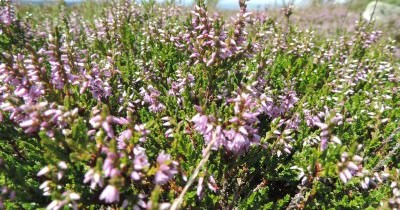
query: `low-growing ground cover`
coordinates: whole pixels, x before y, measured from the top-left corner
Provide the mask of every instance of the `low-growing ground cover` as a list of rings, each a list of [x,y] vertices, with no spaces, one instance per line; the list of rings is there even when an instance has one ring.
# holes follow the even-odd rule
[[[292,8],[285,8],[277,20],[266,13],[248,12],[244,1],[240,1],[241,10],[230,18],[226,14],[210,13],[202,0],[188,12],[180,7],[150,3],[139,5],[126,0],[99,4],[85,3],[81,6],[67,7],[61,4],[53,6],[15,6],[6,1],[0,2],[0,187],[0,208],[11,209],[98,209],[110,207],[114,209],[378,209],[400,208],[399,154],[399,84],[400,74],[396,45],[386,33],[375,29],[373,24],[360,20],[352,25],[335,25],[340,35],[327,37],[325,32],[307,30],[292,20]]]

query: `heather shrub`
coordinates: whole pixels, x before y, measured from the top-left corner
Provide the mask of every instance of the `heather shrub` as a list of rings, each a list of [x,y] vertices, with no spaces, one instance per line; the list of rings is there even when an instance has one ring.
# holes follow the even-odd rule
[[[210,13],[204,1],[198,1],[191,11],[171,4],[161,6],[153,2],[139,4],[127,0],[69,7],[61,4],[50,6],[16,6],[7,1],[1,1],[0,18],[0,184],[0,209],[104,209],[285,209],[396,209],[400,207],[399,162],[399,59],[396,55],[394,43],[372,24],[361,21],[355,22],[352,30],[342,36],[325,36],[314,31],[301,29],[290,21],[292,8],[282,10],[283,21],[247,11],[245,1],[240,1],[240,11],[229,19],[224,15]]]

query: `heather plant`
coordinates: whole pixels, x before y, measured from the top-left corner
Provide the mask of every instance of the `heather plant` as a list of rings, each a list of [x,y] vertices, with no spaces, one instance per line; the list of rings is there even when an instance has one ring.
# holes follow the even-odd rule
[[[198,1],[188,13],[184,8],[171,4],[163,5],[125,0],[83,4],[81,8],[61,4],[50,6],[17,6],[6,0],[0,2],[0,209],[103,209],[255,209],[398,209],[400,205],[399,158],[399,59],[395,53],[396,47],[389,37],[370,23],[356,21],[340,36],[328,36],[291,22],[293,8],[283,9],[281,15],[284,21],[248,11],[244,0],[239,0],[240,10],[230,18],[208,9],[205,1]],[[90,10],[92,5],[101,11]]]

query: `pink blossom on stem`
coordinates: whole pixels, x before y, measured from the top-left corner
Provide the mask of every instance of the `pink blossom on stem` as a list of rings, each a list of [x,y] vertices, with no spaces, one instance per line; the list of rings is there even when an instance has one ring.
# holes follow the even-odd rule
[[[158,155],[157,159],[158,169],[155,175],[154,183],[162,185],[168,182],[174,175],[178,173],[177,168],[176,168],[178,164],[176,161],[172,161],[170,155],[165,153],[163,151]]]
[[[107,203],[111,203],[118,202],[120,198],[119,197],[119,192],[117,188],[115,186],[111,185],[107,185],[105,189],[104,189],[100,195],[99,199],[102,200],[103,200]]]

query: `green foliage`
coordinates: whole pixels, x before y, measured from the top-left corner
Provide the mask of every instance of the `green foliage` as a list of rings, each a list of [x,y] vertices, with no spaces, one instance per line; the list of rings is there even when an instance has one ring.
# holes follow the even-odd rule
[[[399,157],[393,149],[399,145],[399,71],[399,62],[391,53],[389,40],[369,40],[374,35],[373,27],[361,21],[354,31],[341,38],[327,40],[308,31],[301,31],[293,25],[281,25],[273,19],[255,18],[253,24],[242,24],[249,33],[237,53],[224,59],[218,57],[214,62],[192,59],[191,45],[205,45],[198,54],[207,58],[220,49],[215,46],[207,46],[194,35],[193,14],[188,14],[169,4],[160,7],[153,1],[125,8],[116,2],[110,3],[85,3],[80,6],[21,6],[17,8],[18,21],[31,27],[16,24],[5,28],[0,35],[0,50],[12,55],[19,53],[28,56],[39,52],[41,48],[53,45],[58,49],[65,44],[63,51],[70,62],[71,71],[77,71],[80,55],[87,75],[106,81],[100,87],[109,85],[113,92],[107,97],[97,97],[81,83],[66,85],[57,90],[51,81],[53,60],[34,65],[43,67],[41,77],[46,83],[46,95],[39,99],[51,102],[63,112],[63,123],[54,125],[52,130],[40,129],[36,132],[26,133],[20,122],[10,120],[10,113],[0,108],[0,116],[4,115],[0,125],[0,184],[16,192],[15,199],[5,199],[5,209],[36,209],[46,207],[51,201],[64,199],[63,192],[78,192],[80,197],[76,204],[81,209],[117,208],[125,203],[136,204],[144,194],[154,210],[176,199],[204,156],[203,150],[208,143],[204,136],[196,130],[192,118],[199,113],[214,119],[215,123],[229,129],[239,129],[232,121],[238,114],[234,98],[242,93],[249,93],[260,109],[261,97],[268,97],[277,108],[291,103],[286,97],[293,92],[298,100],[288,109],[275,114],[266,111],[257,115],[256,129],[261,138],[260,143],[251,144],[245,152],[237,154],[222,147],[212,150],[209,160],[201,169],[194,186],[201,178],[205,179],[200,197],[195,187],[190,187],[183,200],[182,209],[285,209],[294,205],[301,209],[377,209],[387,204],[393,193],[389,181],[398,182]],[[161,164],[157,159],[163,150],[179,163],[177,175],[164,184],[154,184],[154,178]],[[134,148],[138,145],[144,149],[150,163],[139,180],[132,180]],[[210,25],[216,34],[225,32],[230,41],[237,33],[234,23],[216,17]],[[109,152],[119,156],[115,164],[121,175],[116,178],[106,177],[103,167]],[[99,198],[106,185],[118,186],[120,201],[110,205]],[[105,185],[90,188],[90,183],[84,183],[86,173],[92,169],[100,172]],[[373,177],[375,172],[391,174],[385,181],[377,182],[366,189],[360,187],[365,177]],[[353,178],[345,181],[341,175],[348,163],[362,156],[357,166],[360,170],[352,174]],[[154,87],[157,93],[152,99],[165,106],[157,112],[153,112],[143,93]],[[127,123],[115,123],[111,126],[115,135],[111,135],[104,123],[112,116],[126,119]],[[129,129],[134,133],[125,140],[127,150],[118,149],[119,134]],[[54,190],[49,196],[43,196],[39,185],[51,179]],[[96,115],[105,120],[97,127],[91,121]],[[26,101],[6,98],[19,108]],[[95,75],[96,68],[111,70],[105,75]],[[2,65],[13,61],[4,54],[0,59]],[[65,162],[68,167],[62,170],[62,179],[56,177],[61,170],[60,163]],[[45,167],[50,168],[45,176],[38,176],[38,172]],[[135,127],[140,125],[150,132],[145,135]],[[322,138],[328,136],[327,147],[322,149]],[[315,117],[321,121],[310,125],[310,117]],[[172,87],[183,80],[187,79],[182,87]],[[7,83],[7,91],[14,93],[13,86]],[[333,118],[340,115],[343,119],[333,123]],[[376,168],[382,160],[386,161],[381,168]],[[294,202],[298,195],[303,197],[299,202]],[[189,38],[182,38],[187,31]]]

